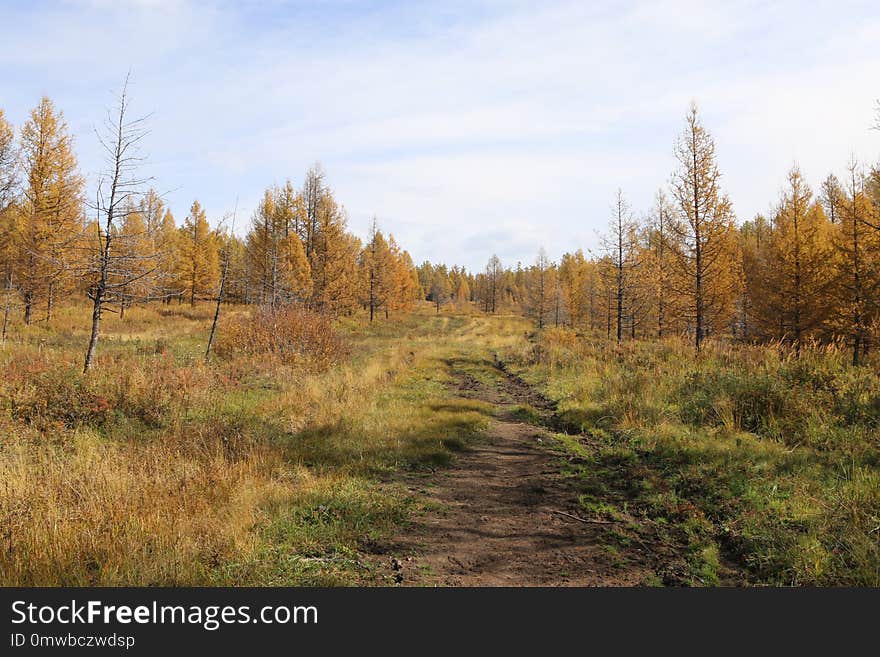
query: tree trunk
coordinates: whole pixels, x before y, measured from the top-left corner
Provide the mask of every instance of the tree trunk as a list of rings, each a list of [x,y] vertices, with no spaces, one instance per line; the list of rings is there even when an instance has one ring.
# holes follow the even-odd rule
[[[54,302],[54,288],[55,286],[54,281],[50,281],[48,287],[47,309],[46,316],[46,320],[47,324],[51,321]]]
[[[32,312],[33,298],[33,294],[30,292],[26,292],[24,296],[24,321],[25,325],[30,325]]]
[[[7,334],[8,320],[10,312],[12,287],[12,274],[11,272],[7,275],[6,294],[4,309],[4,314],[2,326],[2,336],[0,336],[0,343],[5,343]]]
[[[103,290],[96,289],[93,305],[91,332],[84,363],[83,373],[87,373],[92,367],[99,334],[102,311],[102,306]],[[103,282],[100,287],[103,288]]]

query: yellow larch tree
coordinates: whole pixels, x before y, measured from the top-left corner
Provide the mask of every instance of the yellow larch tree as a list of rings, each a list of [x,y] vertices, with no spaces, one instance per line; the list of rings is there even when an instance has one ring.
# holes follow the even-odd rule
[[[16,265],[18,286],[23,298],[25,323],[30,323],[34,304],[40,296],[46,299],[46,320],[50,320],[56,296],[75,284],[74,268],[79,251],[74,246],[81,236],[83,228],[83,193],[84,181],[78,172],[72,139],[62,115],[47,97],[43,97],[39,105],[32,110],[20,133],[21,153],[24,169],[24,188]]]
[[[281,304],[308,299],[312,289],[311,268],[301,239],[296,229],[298,202],[296,195],[289,183],[284,187],[267,189],[253,216],[250,230],[245,241],[250,284],[260,302],[275,309]]]
[[[741,254],[744,286],[738,303],[736,324],[738,337],[745,340],[753,340],[762,337],[763,328],[760,319],[755,316],[761,312],[756,308],[761,305],[764,292],[765,276],[771,231],[771,225],[764,215],[758,214],[751,220],[744,222],[740,227],[738,233],[739,250]]]
[[[761,290],[754,298],[756,318],[763,329],[763,337],[783,340],[791,344],[798,356],[804,342],[819,331],[828,313],[827,295],[831,277],[830,258],[830,224],[821,205],[813,201],[812,193],[799,168],[795,165],[788,174],[786,186],[774,216],[769,238],[765,243],[765,253],[756,266],[764,274],[760,276]]]
[[[676,237],[674,241],[678,282],[676,292],[682,297],[684,314],[690,324],[697,352],[708,334],[725,329],[734,317],[735,303],[742,285],[742,274],[732,207],[728,197],[720,191],[720,175],[716,161],[714,140],[700,122],[696,106],[692,106],[685,120],[686,125],[676,144],[675,155],[679,165],[672,178],[672,193],[677,216],[671,227]]]
[[[206,214],[197,199],[192,205],[183,225],[179,230],[178,269],[178,279],[183,285],[183,291],[193,307],[198,298],[213,295],[219,279],[219,263],[218,242],[208,223]]]
[[[880,306],[880,233],[871,225],[873,208],[867,192],[865,176],[859,163],[853,160],[849,163],[839,219],[833,239],[834,257],[833,297],[836,302],[831,321],[837,335],[846,339],[852,350],[852,365],[858,365],[864,362],[869,347],[872,327],[877,319]]]
[[[355,236],[347,232],[347,219],[344,209],[339,206],[329,190],[325,190],[319,200],[317,207],[317,225],[311,229],[312,251],[307,251],[311,268],[313,286],[311,302],[315,308],[333,315],[342,314],[349,314],[357,307],[359,284],[358,256],[361,250],[360,240]]]

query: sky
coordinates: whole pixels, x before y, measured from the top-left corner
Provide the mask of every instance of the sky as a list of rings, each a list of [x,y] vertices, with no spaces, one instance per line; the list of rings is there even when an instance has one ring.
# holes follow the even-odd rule
[[[81,169],[93,184],[102,166],[96,132],[129,70],[133,114],[150,115],[145,168],[180,222],[197,198],[214,224],[238,202],[241,233],[265,187],[291,179],[298,187],[311,164],[320,162],[336,195],[348,211],[351,231],[364,237],[372,215],[420,262],[427,259],[481,269],[493,252],[507,265],[532,263],[540,246],[555,260],[567,251],[597,249],[619,187],[639,216],[647,213],[657,189],[666,187],[674,167],[673,145],[692,100],[715,140],[723,184],[741,221],[772,210],[790,168],[796,161],[814,188],[831,172],[842,174],[851,156],[869,164],[880,161],[880,131],[872,131],[880,85],[880,9],[874,1],[798,2],[626,2],[510,1],[379,2],[254,0],[213,2],[197,0],[5,0],[0,3],[0,24],[11,26],[0,45],[0,106],[18,127],[45,94],[61,109],[76,140]]]

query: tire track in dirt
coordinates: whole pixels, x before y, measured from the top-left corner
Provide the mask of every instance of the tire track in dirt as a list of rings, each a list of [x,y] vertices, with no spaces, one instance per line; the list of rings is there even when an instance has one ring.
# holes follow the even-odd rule
[[[511,411],[512,404],[527,404],[539,412],[543,420],[552,417],[554,405],[516,376],[506,372],[496,360],[493,370],[495,379],[491,385],[481,382],[465,371],[465,361],[450,361],[455,391],[458,396],[488,402],[496,408],[496,416],[483,441],[458,454],[450,469],[435,474],[426,492],[424,480],[411,482],[414,492],[426,493],[434,508],[416,519],[393,542],[387,551],[397,555],[384,564],[386,581],[412,585],[469,586],[624,586],[641,584],[654,574],[643,555],[608,551],[603,535],[610,527],[582,517],[576,506],[577,493],[560,474],[559,454],[550,450],[553,438],[544,428],[516,420]]]

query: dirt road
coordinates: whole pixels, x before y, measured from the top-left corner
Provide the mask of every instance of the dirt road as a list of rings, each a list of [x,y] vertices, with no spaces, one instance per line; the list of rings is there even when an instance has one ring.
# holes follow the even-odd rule
[[[606,533],[613,530],[613,523],[584,517],[577,504],[577,492],[560,473],[560,453],[553,450],[554,439],[535,417],[531,422],[518,421],[516,411],[526,405],[540,417],[552,413],[552,405],[516,377],[506,373],[500,366],[484,367],[492,376],[479,381],[467,372],[467,363],[450,362],[456,395],[492,403],[496,415],[483,441],[458,454],[451,468],[434,474],[426,487],[424,480],[409,483],[414,492],[428,497],[432,507],[394,540],[386,580],[406,585],[475,586],[549,586],[638,585],[654,575],[637,547],[628,550],[629,555],[609,546]]]

